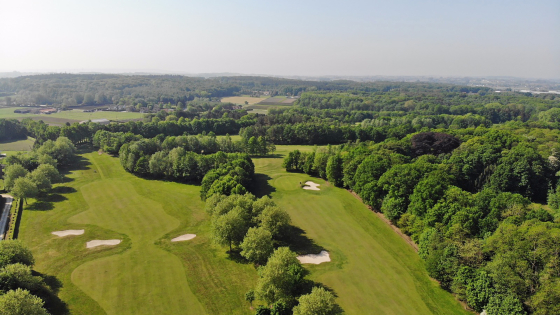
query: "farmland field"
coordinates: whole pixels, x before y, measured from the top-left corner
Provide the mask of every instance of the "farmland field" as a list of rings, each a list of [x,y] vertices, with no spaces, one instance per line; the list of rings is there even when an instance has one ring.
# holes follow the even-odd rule
[[[8,118],[19,119],[30,118],[34,120],[42,120],[46,123],[56,125],[61,125],[67,122],[72,123],[85,120],[105,118],[109,120],[124,120],[139,119],[143,117],[143,113],[131,112],[119,112],[107,111],[87,112],[83,112],[83,110],[78,110],[64,111],[48,115],[42,114],[28,114],[14,113],[14,110],[20,107],[11,107],[9,108],[0,108],[0,118]]]
[[[266,97],[260,97],[240,96],[236,96],[234,97],[230,97],[222,98],[221,101],[223,103],[231,103],[239,105],[245,105],[245,102],[248,102],[249,105],[255,104],[266,99]]]

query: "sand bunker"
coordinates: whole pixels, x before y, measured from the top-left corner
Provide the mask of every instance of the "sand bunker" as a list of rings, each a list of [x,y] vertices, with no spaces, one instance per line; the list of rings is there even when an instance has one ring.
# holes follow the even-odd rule
[[[81,229],[83,230],[70,230],[58,231],[52,232],[52,234],[62,237],[73,235],[80,235],[84,234],[85,230]]]
[[[86,247],[89,248],[98,247],[96,246],[113,245],[117,245],[122,242],[121,241],[121,240],[114,239],[112,240],[93,240],[86,243]]]
[[[317,187],[321,185],[319,184],[317,184],[311,181],[308,181],[304,184],[307,185],[303,187],[303,189],[308,190],[321,190]]]
[[[184,241],[190,240],[196,237],[196,234],[186,234],[179,236],[175,238],[171,239],[171,242],[175,242]]]
[[[329,262],[331,261],[330,256],[328,252],[323,250],[318,254],[311,254],[298,256],[297,259],[303,264],[319,264],[325,262]]]

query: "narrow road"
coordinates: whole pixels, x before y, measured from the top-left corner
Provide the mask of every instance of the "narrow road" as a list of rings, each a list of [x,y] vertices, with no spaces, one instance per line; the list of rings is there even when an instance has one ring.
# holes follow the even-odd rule
[[[12,196],[4,194],[0,195],[5,198],[5,203],[0,216],[0,240],[4,240],[5,236],[8,226],[7,226],[8,221],[13,198]]]

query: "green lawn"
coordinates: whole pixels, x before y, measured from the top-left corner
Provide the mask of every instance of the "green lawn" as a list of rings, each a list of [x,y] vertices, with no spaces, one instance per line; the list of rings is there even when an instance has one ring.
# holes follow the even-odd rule
[[[334,187],[322,180],[310,177],[306,174],[288,173],[281,167],[282,158],[263,158],[254,160],[257,176],[261,181],[255,185],[263,193],[269,192],[277,204],[288,211],[294,224],[304,230],[307,236],[330,253],[332,261],[318,265],[305,265],[311,272],[311,278],[332,288],[338,296],[337,301],[348,314],[468,314],[452,295],[439,288],[438,284],[429,278],[421,260],[415,251],[374,214],[352,195],[345,190]],[[313,148],[309,146],[278,146],[276,151],[280,156],[295,149],[308,151]],[[320,184],[320,191],[308,191],[300,188],[299,183],[310,179]]]
[[[9,118],[18,119],[31,118],[35,120],[42,120],[49,124],[60,125],[67,122],[72,123],[85,120],[105,118],[109,120],[125,120],[138,119],[142,118],[144,114],[135,112],[118,112],[108,111],[86,112],[76,109],[68,111],[64,111],[48,115],[34,114],[28,114],[14,113],[14,110],[20,107],[11,107],[9,108],[0,108],[0,118]]]
[[[0,142],[0,152],[5,153],[8,151],[31,151],[33,147],[35,140],[34,138],[29,137],[27,138],[28,139],[9,142]]]
[[[69,173],[67,182],[57,185],[51,197],[26,205],[20,230],[20,239],[30,246],[36,259],[36,271],[55,276],[63,283],[58,296],[67,303],[71,314],[250,314],[249,305],[244,299],[244,293],[255,285],[257,275],[253,266],[228,260],[225,249],[212,245],[209,236],[209,223],[199,197],[199,187],[175,183],[141,179],[124,172],[117,158],[95,153],[83,154],[83,162],[80,168]],[[122,243],[113,247],[86,248],[85,243],[94,239],[122,239]],[[60,238],[50,234],[53,230],[86,229],[85,235]],[[170,239],[186,233],[194,233],[198,236],[191,241],[171,244]]]

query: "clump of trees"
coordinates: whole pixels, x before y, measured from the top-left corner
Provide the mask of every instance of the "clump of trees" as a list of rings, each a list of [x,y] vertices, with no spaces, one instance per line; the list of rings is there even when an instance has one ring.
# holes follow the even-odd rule
[[[34,264],[34,259],[30,250],[19,241],[15,240],[5,240],[0,243],[0,314],[11,315],[46,315],[48,313],[45,307],[45,302],[49,302],[48,298],[53,296],[51,289],[46,285],[42,277],[34,275],[32,268]]]
[[[5,159],[7,166],[4,172],[4,189],[8,191],[16,198],[26,199],[36,197],[37,195],[46,193],[51,190],[52,184],[60,181],[61,177],[57,167],[64,167],[69,165],[74,160],[76,148],[67,138],[62,137],[54,141],[48,141],[28,154],[19,153],[11,156]]]
[[[291,221],[289,215],[279,207],[268,197],[257,199],[253,194],[233,194],[229,196],[222,194],[213,194],[206,201],[206,212],[212,217],[212,232],[215,242],[221,245],[227,245],[232,250],[234,246],[241,248],[241,255],[248,260],[258,264],[264,264],[272,252],[274,241],[279,239],[286,233]]]

